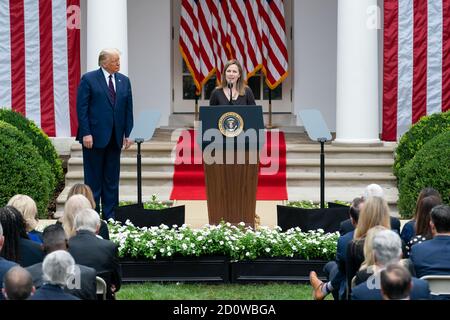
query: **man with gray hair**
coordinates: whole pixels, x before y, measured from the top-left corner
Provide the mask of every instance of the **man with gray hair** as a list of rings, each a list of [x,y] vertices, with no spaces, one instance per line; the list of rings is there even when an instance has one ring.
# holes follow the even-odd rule
[[[372,249],[374,257],[375,265],[373,268],[374,273],[364,282],[354,287],[351,296],[352,300],[381,300],[383,299],[381,291],[380,278],[380,271],[390,264],[399,264],[402,256],[401,240],[398,234],[390,230],[382,230],[375,235],[373,239]],[[427,282],[413,277],[412,280],[411,300],[430,299],[430,290]]]
[[[118,72],[120,68],[120,52],[116,49],[103,49],[99,55],[99,69],[84,74],[78,87],[77,104],[78,126],[77,140],[82,144],[84,173],[84,182],[92,189],[97,208],[102,208],[103,218],[107,220],[114,217],[114,209],[118,204],[120,169],[120,156],[122,146],[126,149],[133,143],[129,137],[133,127],[133,108],[131,84],[128,77]]]
[[[8,270],[17,265],[15,262],[5,259],[0,255],[0,300],[4,299],[2,292],[3,284],[3,279]],[[1,223],[0,224],[0,254],[2,249],[4,242],[3,229]]]
[[[120,288],[121,284],[121,272],[120,265],[118,261],[118,246],[111,241],[102,239],[96,236],[100,225],[100,219],[96,211],[92,209],[84,209],[79,212],[75,218],[74,224],[77,234],[69,239],[69,251],[72,255],[77,263],[83,265],[93,268],[97,271],[97,275],[104,277],[108,287],[107,297],[111,299]]]
[[[25,269],[19,266],[14,266],[8,271],[4,277],[4,288],[2,289],[4,297],[8,300],[25,300],[34,294],[35,290],[32,279],[31,274]]]
[[[70,278],[74,276],[75,262],[71,255],[67,251],[61,250],[57,250],[47,255],[43,262],[42,267],[44,278],[44,285],[38,289],[34,295],[29,300],[80,300],[80,299],[64,291],[66,284],[70,282]]]

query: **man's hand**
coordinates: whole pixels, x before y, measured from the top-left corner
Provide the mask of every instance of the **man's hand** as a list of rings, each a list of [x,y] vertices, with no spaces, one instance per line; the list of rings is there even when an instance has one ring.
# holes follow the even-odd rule
[[[85,148],[90,149],[93,147],[93,139],[92,135],[88,135],[83,137],[83,145]]]
[[[124,150],[125,149],[127,149],[134,143],[133,140],[132,140],[128,138],[124,138],[123,143]]]

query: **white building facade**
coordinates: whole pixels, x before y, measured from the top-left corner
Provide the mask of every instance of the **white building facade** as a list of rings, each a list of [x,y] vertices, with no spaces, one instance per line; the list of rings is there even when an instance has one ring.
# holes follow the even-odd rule
[[[291,114],[297,116],[297,126],[302,124],[298,117],[299,110],[314,108],[320,110],[330,130],[336,133],[336,143],[349,144],[378,144],[381,127],[382,36],[381,23],[382,1],[372,0],[285,0],[285,13],[289,58],[289,74],[272,105],[274,113]],[[117,47],[122,53],[122,71],[131,78],[136,116],[143,110],[159,110],[162,115],[159,125],[168,126],[171,115],[194,112],[194,101],[187,97],[183,84],[188,74],[183,66],[178,44],[178,34],[181,0],[99,0],[91,1],[81,0],[82,19],[81,40],[81,73],[97,68],[97,58],[99,50],[104,47]],[[258,103],[267,111],[268,101],[264,94],[263,80],[261,76],[253,80],[253,85],[261,84]],[[207,104],[207,92],[203,92],[199,104]]]

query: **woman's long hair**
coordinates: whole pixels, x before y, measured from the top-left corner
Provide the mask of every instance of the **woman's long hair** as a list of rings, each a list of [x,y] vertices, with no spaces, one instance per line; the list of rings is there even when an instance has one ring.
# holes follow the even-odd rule
[[[79,212],[83,209],[92,209],[91,203],[89,201],[84,195],[80,194],[76,194],[67,199],[65,204],[64,211],[61,221],[67,237],[68,239],[73,236],[76,235],[76,231],[74,227],[74,221],[77,214]]]
[[[433,188],[429,187],[422,189],[417,199],[416,206],[413,219],[417,219],[417,212],[419,211],[419,207],[421,202],[423,198],[430,196],[435,196],[442,200],[442,198],[439,192]]]
[[[0,222],[3,228],[4,242],[0,255],[6,259],[15,262],[19,262],[20,254],[20,238],[30,239],[29,238],[26,231],[26,226],[25,221],[21,213],[15,208],[11,206],[6,206],[0,209]]]
[[[354,235],[354,239],[358,240],[365,237],[369,229],[379,225],[383,226],[389,229],[391,228],[390,223],[390,213],[389,208],[387,202],[383,198],[374,196],[376,197],[370,197],[366,201],[361,211],[357,225]]]
[[[23,216],[26,223],[26,228],[28,232],[35,230],[37,226],[39,221],[36,216],[38,210],[35,201],[30,197],[26,195],[17,194],[9,200],[7,205],[15,207]]]
[[[77,183],[71,187],[68,193],[66,200],[67,200],[72,196],[76,194],[80,194],[85,196],[89,201],[91,203],[92,209],[94,209],[95,211],[96,205],[92,190],[89,186],[83,183]]]
[[[241,65],[238,60],[234,59],[231,60],[227,61],[223,69],[223,71],[221,77],[221,82],[219,86],[218,87],[223,89],[227,88],[226,71],[231,65],[236,65],[238,68],[240,75],[240,76],[236,83],[236,89],[239,93],[240,97],[245,95],[245,91],[246,85],[243,78],[243,69]]]
[[[374,238],[380,231],[387,230],[387,228],[383,226],[379,225],[368,230],[364,243],[364,249],[363,247],[364,254],[364,258],[365,258],[362,264],[361,265],[360,270],[362,270],[375,265],[375,257],[373,251],[373,240]]]
[[[430,224],[430,215],[432,208],[438,205],[443,204],[441,198],[436,196],[427,196],[422,199],[417,208],[416,215],[416,220],[415,227],[416,235],[420,235],[428,239],[432,239],[432,234]]]

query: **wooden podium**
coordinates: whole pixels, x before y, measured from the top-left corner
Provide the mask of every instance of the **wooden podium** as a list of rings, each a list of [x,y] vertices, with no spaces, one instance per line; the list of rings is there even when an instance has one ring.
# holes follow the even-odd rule
[[[265,136],[262,112],[262,106],[213,106],[209,107],[200,107],[201,130],[196,130],[203,135],[196,137],[202,146],[206,187],[209,224],[219,224],[222,220],[234,224],[243,222],[248,226],[254,227],[255,221],[256,197],[258,179],[259,151],[264,143]]]

